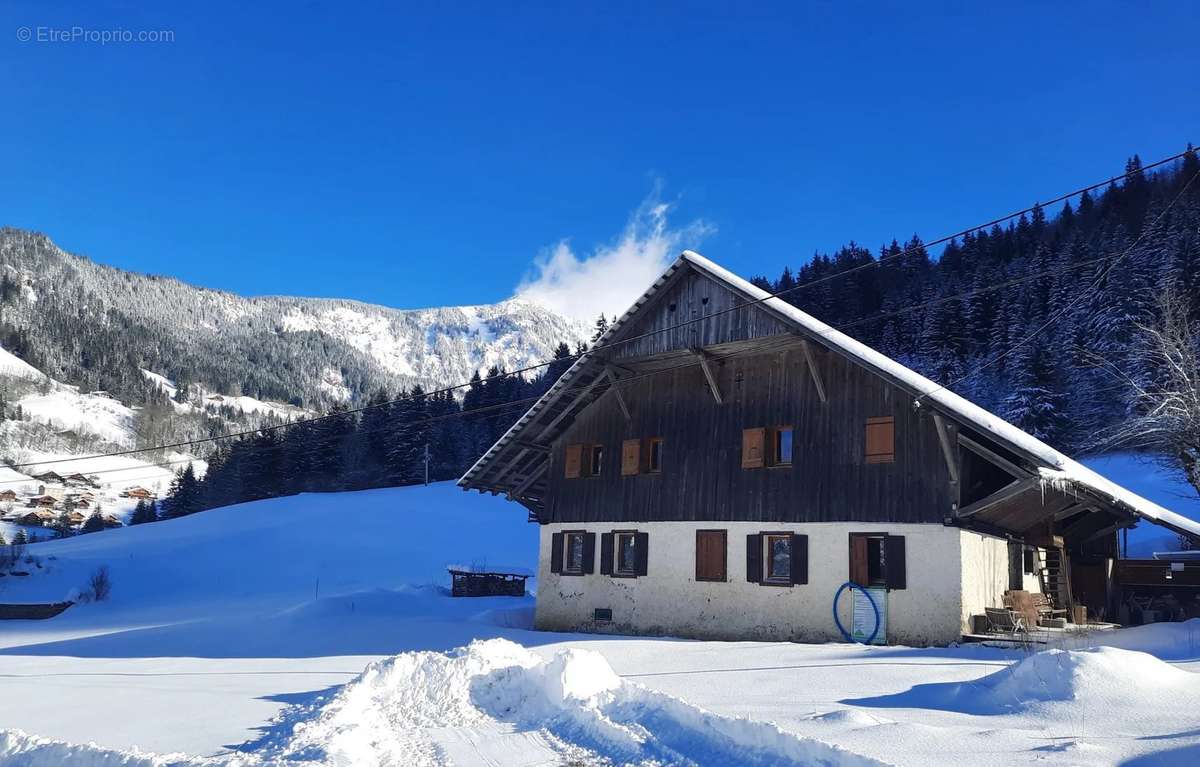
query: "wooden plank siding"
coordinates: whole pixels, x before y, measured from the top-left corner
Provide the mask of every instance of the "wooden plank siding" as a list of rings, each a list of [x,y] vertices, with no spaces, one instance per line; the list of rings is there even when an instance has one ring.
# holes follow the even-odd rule
[[[706,347],[729,342],[786,334],[791,330],[786,324],[759,306],[733,311],[726,310],[751,302],[704,275],[689,269],[680,272],[669,287],[657,295],[642,311],[643,315],[614,341],[625,337],[632,340],[619,342],[605,356],[619,363],[623,360],[654,356],[670,352]],[[709,315],[716,315],[704,321],[690,322]]]
[[[713,371],[725,396],[723,404],[715,403],[699,364],[659,373],[621,385],[633,417],[626,421],[611,390],[582,412],[553,443],[541,522],[750,520],[768,522],[841,521],[942,522],[952,514],[955,497],[934,424],[911,406],[911,397],[879,377],[833,353],[814,354],[825,384],[827,401],[822,403],[799,347],[791,350],[715,361]],[[613,461],[599,478],[567,479],[562,467],[567,445],[598,443],[616,455],[626,439],[664,438],[662,474],[624,476]],[[742,469],[743,429],[781,425],[794,427],[792,466]],[[895,463],[867,464],[864,426],[870,417],[891,416],[895,423]],[[692,275],[686,286],[698,297],[705,282],[710,306],[724,292],[704,278]],[[700,331],[697,336],[707,342],[728,341],[727,330]],[[731,317],[766,316],[759,310],[727,314]],[[648,307],[655,318],[666,321],[660,307]],[[682,337],[676,342],[694,345],[698,338]],[[652,338],[660,354],[671,351]],[[680,300],[675,311],[691,311]]]

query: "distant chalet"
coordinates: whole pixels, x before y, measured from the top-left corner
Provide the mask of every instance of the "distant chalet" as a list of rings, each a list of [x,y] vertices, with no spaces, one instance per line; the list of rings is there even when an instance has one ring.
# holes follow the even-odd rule
[[[716,638],[818,641],[841,639],[830,612],[835,593],[846,580],[870,588],[883,609],[888,642],[939,645],[958,640],[985,609],[1003,606],[1006,590],[1042,593],[1052,606],[1076,618],[1114,614],[1112,574],[1119,530],[1143,519],[1200,540],[1200,526],[1117,486],[1019,429],[694,253],[685,252],[458,482],[463,488],[503,494],[525,506],[541,527],[536,618],[537,628]],[[842,599],[840,617],[850,627],[851,599]]]

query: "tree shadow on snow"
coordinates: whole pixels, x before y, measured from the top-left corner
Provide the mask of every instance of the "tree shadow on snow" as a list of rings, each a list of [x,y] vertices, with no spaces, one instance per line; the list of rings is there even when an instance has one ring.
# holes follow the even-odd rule
[[[1142,755],[1126,761],[1122,763],[1121,767],[1193,767],[1200,763],[1200,743],[1187,746]],[[1182,733],[1181,736],[1193,735],[1196,733]]]

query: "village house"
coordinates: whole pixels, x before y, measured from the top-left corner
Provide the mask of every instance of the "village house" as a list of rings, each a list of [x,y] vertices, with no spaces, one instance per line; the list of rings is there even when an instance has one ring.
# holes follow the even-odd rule
[[[16,501],[18,497],[16,491],[9,489],[0,491],[0,502],[12,502]]]
[[[27,506],[47,509],[52,508],[57,504],[59,499],[52,495],[39,495],[28,498]]]
[[[881,637],[889,642],[921,645],[957,642],[987,609],[1003,607],[1006,592],[1043,595],[1050,607],[1074,620],[1113,616],[1118,531],[1144,520],[1200,540],[1200,525],[1121,488],[1014,426],[696,254],[686,251],[638,300],[459,480],[460,486],[516,499],[541,527],[535,622],[538,629],[674,635],[699,638],[825,641],[843,637],[834,620],[835,596],[847,581],[868,589],[879,612]],[[835,610],[844,627],[852,625],[854,598],[841,598]]]
[[[57,516],[49,510],[39,509],[23,513],[14,520],[18,524],[28,526],[38,526],[50,524]]]
[[[121,493],[122,497],[146,500],[152,500],[156,498],[156,495],[151,491],[142,487],[132,487],[125,490]]]
[[[48,471],[37,475],[33,475],[33,478],[45,484],[62,484],[65,478],[53,471]]]

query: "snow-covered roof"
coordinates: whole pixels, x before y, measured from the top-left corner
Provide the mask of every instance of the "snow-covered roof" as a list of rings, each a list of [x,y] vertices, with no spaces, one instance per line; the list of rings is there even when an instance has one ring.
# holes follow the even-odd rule
[[[655,283],[597,340],[592,350],[580,357],[559,379],[459,480],[460,486],[469,487],[475,474],[524,429],[543,408],[557,399],[588,362],[591,355],[616,338],[629,319],[658,292],[681,267],[689,266],[743,295],[777,317],[801,330],[818,342],[873,371],[913,394],[919,406],[932,408],[993,439],[1039,465],[1039,474],[1044,483],[1064,490],[1087,493],[1149,521],[1200,539],[1200,523],[1164,508],[1116,484],[985,409],[791,305],[695,252],[689,250],[683,252]]]

